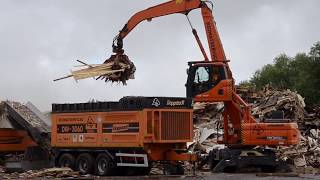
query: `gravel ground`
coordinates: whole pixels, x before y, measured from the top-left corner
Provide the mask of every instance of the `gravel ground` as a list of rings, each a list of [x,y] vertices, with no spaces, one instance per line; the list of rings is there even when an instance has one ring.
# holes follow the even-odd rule
[[[221,173],[217,174],[208,173],[208,174],[199,175],[195,176],[160,176],[156,175],[152,176],[137,176],[117,177],[101,177],[93,178],[87,177],[89,178],[83,178],[87,180],[89,179],[97,179],[102,180],[106,179],[119,180],[128,179],[133,180],[148,179],[152,179],[157,180],[157,179],[161,180],[170,179],[200,179],[209,180],[213,179],[222,180],[298,180],[302,179],[309,180],[320,180],[320,175],[311,175],[313,174],[308,175],[288,174],[284,175],[284,174],[276,176],[272,176],[265,173],[263,177],[262,174],[256,175],[258,174],[225,174]]]
[[[316,175],[308,174],[310,175],[302,174],[304,175],[292,174],[283,174],[279,175],[263,174],[226,174],[222,173],[216,174],[208,173],[206,174],[199,175],[193,176],[165,176],[161,175],[143,176],[120,176],[114,177],[116,176],[108,177],[92,177],[92,176],[73,178],[61,178],[64,179],[68,179],[72,180],[73,179],[94,180],[109,180],[107,179],[116,180],[121,180],[128,179],[132,180],[149,179],[159,180],[172,179],[191,179],[189,180],[198,179],[209,180],[213,179],[222,180],[298,180],[302,179],[309,180],[320,180],[320,174]],[[30,178],[33,179],[48,179],[44,177],[40,178]],[[59,178],[52,178],[55,179],[61,179]],[[0,175],[0,179],[2,179],[1,177]]]

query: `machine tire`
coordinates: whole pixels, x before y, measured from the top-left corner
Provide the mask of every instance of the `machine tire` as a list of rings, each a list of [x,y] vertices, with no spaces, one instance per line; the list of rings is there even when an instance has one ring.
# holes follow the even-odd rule
[[[144,167],[139,169],[137,174],[141,176],[149,175],[152,168],[152,164],[153,163],[149,162],[149,166],[148,167]]]
[[[270,166],[266,165],[265,166],[261,166],[261,171],[265,173],[272,173],[276,172],[276,166],[274,166],[268,165]]]
[[[60,167],[71,167],[69,168],[74,169],[75,165],[75,158],[72,154],[68,153],[65,153],[63,154],[59,157],[57,166]]]
[[[216,160],[215,159],[215,151],[210,151],[208,156],[207,159],[207,164],[209,164],[209,167],[212,171],[220,161]]]
[[[142,176],[148,175],[149,174],[151,169],[150,169],[147,167],[142,167],[144,168],[137,169],[137,171],[135,175]]]
[[[95,160],[95,174],[100,176],[104,176],[109,175],[111,174],[113,170],[112,163],[110,157],[109,157],[104,153],[102,153],[98,155]]]
[[[184,169],[182,165],[180,164],[166,164],[163,169],[163,174],[166,175],[184,175]]]
[[[151,168],[152,167],[130,167],[132,168],[127,168],[126,170],[127,174],[125,175],[132,176],[145,176],[150,174]]]
[[[92,163],[94,163],[94,159],[92,155],[88,153],[82,153],[77,157],[76,164],[76,171],[77,169],[80,173],[81,174],[91,174],[93,171],[94,164]]]

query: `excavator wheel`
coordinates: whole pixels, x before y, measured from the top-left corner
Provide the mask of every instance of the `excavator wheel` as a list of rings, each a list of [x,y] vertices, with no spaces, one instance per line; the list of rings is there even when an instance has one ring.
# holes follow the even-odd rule
[[[184,175],[184,169],[182,165],[180,164],[166,164],[163,168],[163,174],[166,175]]]
[[[277,168],[276,166],[264,165],[266,166],[261,166],[260,168],[262,172],[267,173],[271,173],[276,172]]]
[[[152,162],[150,161],[148,162],[149,166],[147,167],[139,168],[136,174],[139,175],[143,175],[141,176],[145,175],[149,175],[152,168]]]
[[[65,153],[63,154],[59,157],[58,164],[57,163],[58,167],[71,167],[69,168],[74,169],[75,165],[75,158],[72,154],[68,153]]]

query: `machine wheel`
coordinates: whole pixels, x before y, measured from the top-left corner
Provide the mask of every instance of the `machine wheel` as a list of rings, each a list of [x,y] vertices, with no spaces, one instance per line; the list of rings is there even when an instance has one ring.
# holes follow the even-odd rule
[[[131,167],[126,169],[127,174],[125,175],[132,176],[142,176],[149,175],[150,171],[151,171],[151,167]]]
[[[207,161],[202,161],[204,162],[208,164],[209,164],[210,169],[213,170],[220,161],[216,160],[215,159],[215,152],[214,151],[210,151],[208,157],[207,156]]]
[[[73,169],[75,165],[75,158],[72,154],[68,153],[66,153],[62,154],[59,158],[58,163],[58,167],[69,167]]]
[[[262,172],[269,173],[277,172],[276,171],[276,166],[264,165],[266,166],[262,166],[260,167]]]
[[[163,174],[166,175],[184,175],[184,169],[181,164],[166,164],[163,169]]]
[[[137,173],[137,175],[143,176],[148,175],[149,175],[152,168],[152,165],[148,166],[150,167],[144,167],[139,169]]]
[[[77,158],[76,163],[76,168],[80,173],[81,174],[91,174],[93,172],[93,168],[94,158],[88,153],[84,153],[80,154]]]
[[[96,159],[95,162],[95,171],[96,175],[103,176],[110,175],[113,168],[113,167],[112,163],[110,159],[107,155],[103,153],[104,154],[99,154]]]

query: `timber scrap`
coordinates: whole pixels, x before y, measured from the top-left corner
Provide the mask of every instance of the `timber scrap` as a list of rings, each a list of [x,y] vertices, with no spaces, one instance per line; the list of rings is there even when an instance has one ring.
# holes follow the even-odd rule
[[[102,64],[88,64],[79,60],[76,61],[82,64],[81,66],[77,66],[75,67],[80,67],[80,69],[74,70],[71,71],[71,75],[56,79],[53,81],[57,81],[73,77],[76,81],[89,78],[94,78],[97,80],[104,80],[105,82],[120,83],[120,82],[124,85],[126,85],[126,81],[130,79],[134,79],[134,74],[136,70],[135,65],[129,59],[125,54],[114,54]]]

